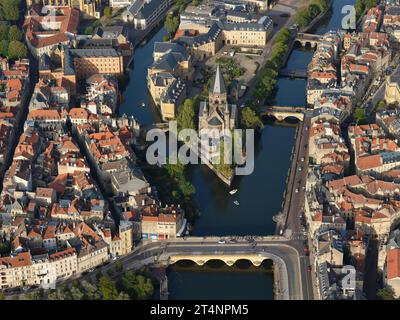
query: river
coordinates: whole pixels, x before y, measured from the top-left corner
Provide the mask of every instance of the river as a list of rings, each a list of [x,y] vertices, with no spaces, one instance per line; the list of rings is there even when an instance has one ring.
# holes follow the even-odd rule
[[[205,166],[193,166],[190,171],[190,179],[196,189],[195,197],[201,214],[194,226],[193,234],[198,236],[207,235],[266,235],[275,233],[275,224],[272,220],[273,215],[277,214],[281,208],[291,154],[297,122],[275,122],[267,120],[266,125],[255,144],[255,165],[253,174],[235,178],[232,187],[239,190],[233,197],[229,193],[229,189]],[[236,268],[211,269],[207,266],[186,268],[179,266],[170,266],[168,270],[170,299],[210,299],[214,298],[249,299],[272,299],[273,277],[271,272],[257,271],[256,267],[252,272],[236,272]],[[152,49],[155,41],[161,41],[166,32],[161,26],[145,45],[135,50],[134,63],[125,95],[125,100],[120,108],[120,112],[134,115],[140,123],[147,124],[160,119],[152,103],[147,91],[146,82],[147,67],[152,63]],[[306,101],[306,80],[293,80],[286,78],[279,78],[275,98],[275,105],[304,106]],[[341,9],[345,5],[354,3],[354,0],[335,0],[331,11],[325,19],[315,26],[312,32],[322,34],[332,29],[340,28],[342,16]],[[289,58],[287,65],[288,69],[305,69],[312,58],[313,51],[295,47]],[[241,205],[235,206],[233,200],[238,200]],[[139,106],[143,102],[147,104],[145,108]]]

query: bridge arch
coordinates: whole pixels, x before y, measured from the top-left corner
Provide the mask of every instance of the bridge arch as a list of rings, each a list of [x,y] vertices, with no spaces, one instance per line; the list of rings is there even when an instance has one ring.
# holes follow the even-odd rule
[[[264,254],[263,256],[256,254],[235,254],[229,255],[231,254],[217,255],[206,255],[201,254],[201,255],[188,254],[184,255],[178,254],[176,255],[171,255],[169,258],[169,264],[174,264],[180,261],[192,261],[198,265],[198,266],[202,266],[206,263],[211,260],[216,260],[223,261],[227,266],[232,266],[239,260],[246,260],[250,262],[255,266],[258,267],[262,264],[264,260],[271,260],[273,259]]]
[[[302,113],[287,113],[271,112],[267,112],[263,115],[267,116],[272,117],[279,121],[283,121],[289,119],[295,119],[299,121],[303,121],[304,117],[304,114]]]

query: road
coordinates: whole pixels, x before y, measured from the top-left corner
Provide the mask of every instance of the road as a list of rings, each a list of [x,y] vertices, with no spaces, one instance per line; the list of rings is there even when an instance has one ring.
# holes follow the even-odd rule
[[[301,276],[303,284],[304,299],[309,299],[311,300],[315,298],[315,291],[313,278],[311,272],[306,269],[311,265],[309,257],[304,254],[304,246],[303,242],[306,237],[303,231],[303,226],[300,218],[300,214],[304,209],[304,202],[306,193],[305,189],[308,165],[308,149],[309,131],[311,120],[311,112],[306,111],[304,121],[299,124],[296,138],[296,142],[293,153],[289,179],[287,183],[286,195],[283,210],[284,219],[286,222],[284,229],[287,236],[291,239],[293,246],[297,248],[300,253],[301,269]]]

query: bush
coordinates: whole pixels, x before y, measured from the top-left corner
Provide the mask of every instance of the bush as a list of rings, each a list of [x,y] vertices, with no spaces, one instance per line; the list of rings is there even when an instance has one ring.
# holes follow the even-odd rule
[[[103,15],[106,17],[111,17],[112,13],[112,9],[110,7],[106,6],[103,11]]]
[[[89,26],[85,28],[84,32],[86,35],[90,35],[93,34],[94,29],[93,28],[92,26]]]

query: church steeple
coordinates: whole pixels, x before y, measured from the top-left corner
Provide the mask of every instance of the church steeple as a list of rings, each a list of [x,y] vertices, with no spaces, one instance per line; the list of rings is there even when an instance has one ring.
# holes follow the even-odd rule
[[[210,89],[209,94],[209,102],[212,104],[225,104],[227,101],[227,94],[224,79],[218,63],[215,75],[212,80]]]

